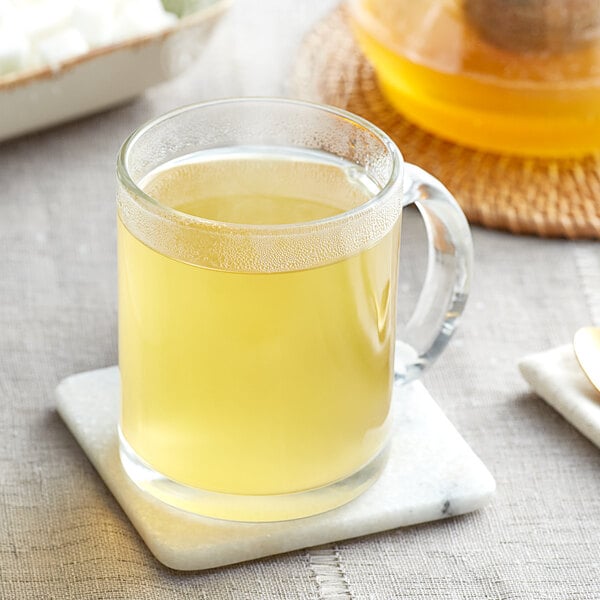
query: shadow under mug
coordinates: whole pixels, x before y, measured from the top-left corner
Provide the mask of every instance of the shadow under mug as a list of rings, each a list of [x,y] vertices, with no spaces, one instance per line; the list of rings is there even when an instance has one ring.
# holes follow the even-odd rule
[[[122,385],[120,455],[127,474],[141,488],[169,504],[204,516],[243,521],[276,521],[317,514],[349,502],[372,484],[384,468],[390,431],[390,409],[393,387],[413,380],[444,350],[464,306],[471,276],[472,242],[466,219],[452,196],[433,176],[404,162],[398,148],[386,134],[362,118],[332,107],[282,99],[248,98],[216,101],[178,109],[142,126],[125,141],[118,158],[119,361]],[[249,151],[285,160],[286,168],[301,169],[305,163],[328,164],[327,177],[312,167],[300,175],[301,193],[306,199],[326,202],[339,172],[367,177],[373,190],[361,203],[318,220],[274,224],[222,222],[188,214],[145,193],[148,176],[169,166],[186,164],[186,157],[207,160],[230,153],[247,156]],[[401,208],[415,202],[424,219],[429,242],[429,260],[423,289],[412,317],[397,337],[396,314]],[[277,159],[256,180],[277,194]],[[236,176],[224,171],[221,183],[236,186]]]

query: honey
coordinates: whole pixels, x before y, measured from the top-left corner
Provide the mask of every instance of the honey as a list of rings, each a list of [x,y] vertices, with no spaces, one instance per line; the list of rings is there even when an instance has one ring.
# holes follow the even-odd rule
[[[525,50],[522,42],[512,47],[490,39],[471,18],[462,0],[424,0],[418,3],[407,0],[356,0],[352,6],[352,22],[358,41],[377,72],[381,89],[392,105],[408,119],[424,129],[451,141],[481,150],[518,155],[548,157],[579,156],[600,151],[600,40],[596,38],[554,49],[534,43]]]

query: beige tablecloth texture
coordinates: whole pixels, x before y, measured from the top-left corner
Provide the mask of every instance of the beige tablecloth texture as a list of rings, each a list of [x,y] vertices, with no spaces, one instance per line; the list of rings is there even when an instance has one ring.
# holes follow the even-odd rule
[[[303,33],[336,2],[330,0],[239,0],[219,28],[202,60],[183,78],[153,90],[128,106],[0,146],[0,599],[286,599],[381,599],[400,598],[587,599],[600,597],[600,452],[540,399],[531,394],[515,367],[520,356],[568,342],[577,327],[600,321],[600,244],[521,237],[475,228],[476,270],[471,299],[454,344],[424,380],[436,399],[498,480],[498,495],[492,506],[476,514],[198,574],[179,574],[162,567],[151,556],[54,411],[53,389],[61,377],[116,363],[116,315],[114,161],[119,144],[134,126],[177,105],[216,97],[236,95],[281,95]],[[417,216],[409,212],[404,225],[402,291],[418,281],[423,264],[423,234]]]

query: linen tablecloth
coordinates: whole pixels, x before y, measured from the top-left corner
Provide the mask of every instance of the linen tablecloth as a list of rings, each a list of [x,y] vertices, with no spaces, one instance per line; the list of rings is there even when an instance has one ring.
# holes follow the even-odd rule
[[[201,573],[181,574],[165,569],[152,557],[55,412],[53,390],[60,379],[70,374],[116,363],[115,155],[121,142],[137,124],[179,105],[218,97],[240,95],[282,95],[302,35],[336,3],[331,0],[239,0],[219,26],[201,60],[180,79],[157,88],[122,108],[0,145],[0,599],[284,599],[495,598],[575,599],[600,598],[600,452],[540,399],[529,392],[515,365],[522,355],[567,343],[578,327],[600,321],[600,244],[539,239],[474,228],[476,267],[471,297],[464,318],[451,346],[424,381],[451,420],[496,477],[499,492],[494,502],[480,513]],[[401,290],[419,282],[424,262],[423,232],[417,216],[409,211],[404,224]]]

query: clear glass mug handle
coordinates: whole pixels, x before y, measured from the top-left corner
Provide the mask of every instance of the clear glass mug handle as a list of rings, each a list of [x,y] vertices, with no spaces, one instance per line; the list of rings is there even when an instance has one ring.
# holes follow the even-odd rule
[[[472,239],[467,221],[457,202],[447,189],[434,177],[415,165],[405,164],[404,189],[404,206],[414,203],[420,212],[426,227],[429,251],[425,281],[414,312],[402,331],[400,327],[396,343],[395,378],[397,382],[406,383],[418,377],[442,352],[453,333],[467,300],[472,273],[473,253]]]

